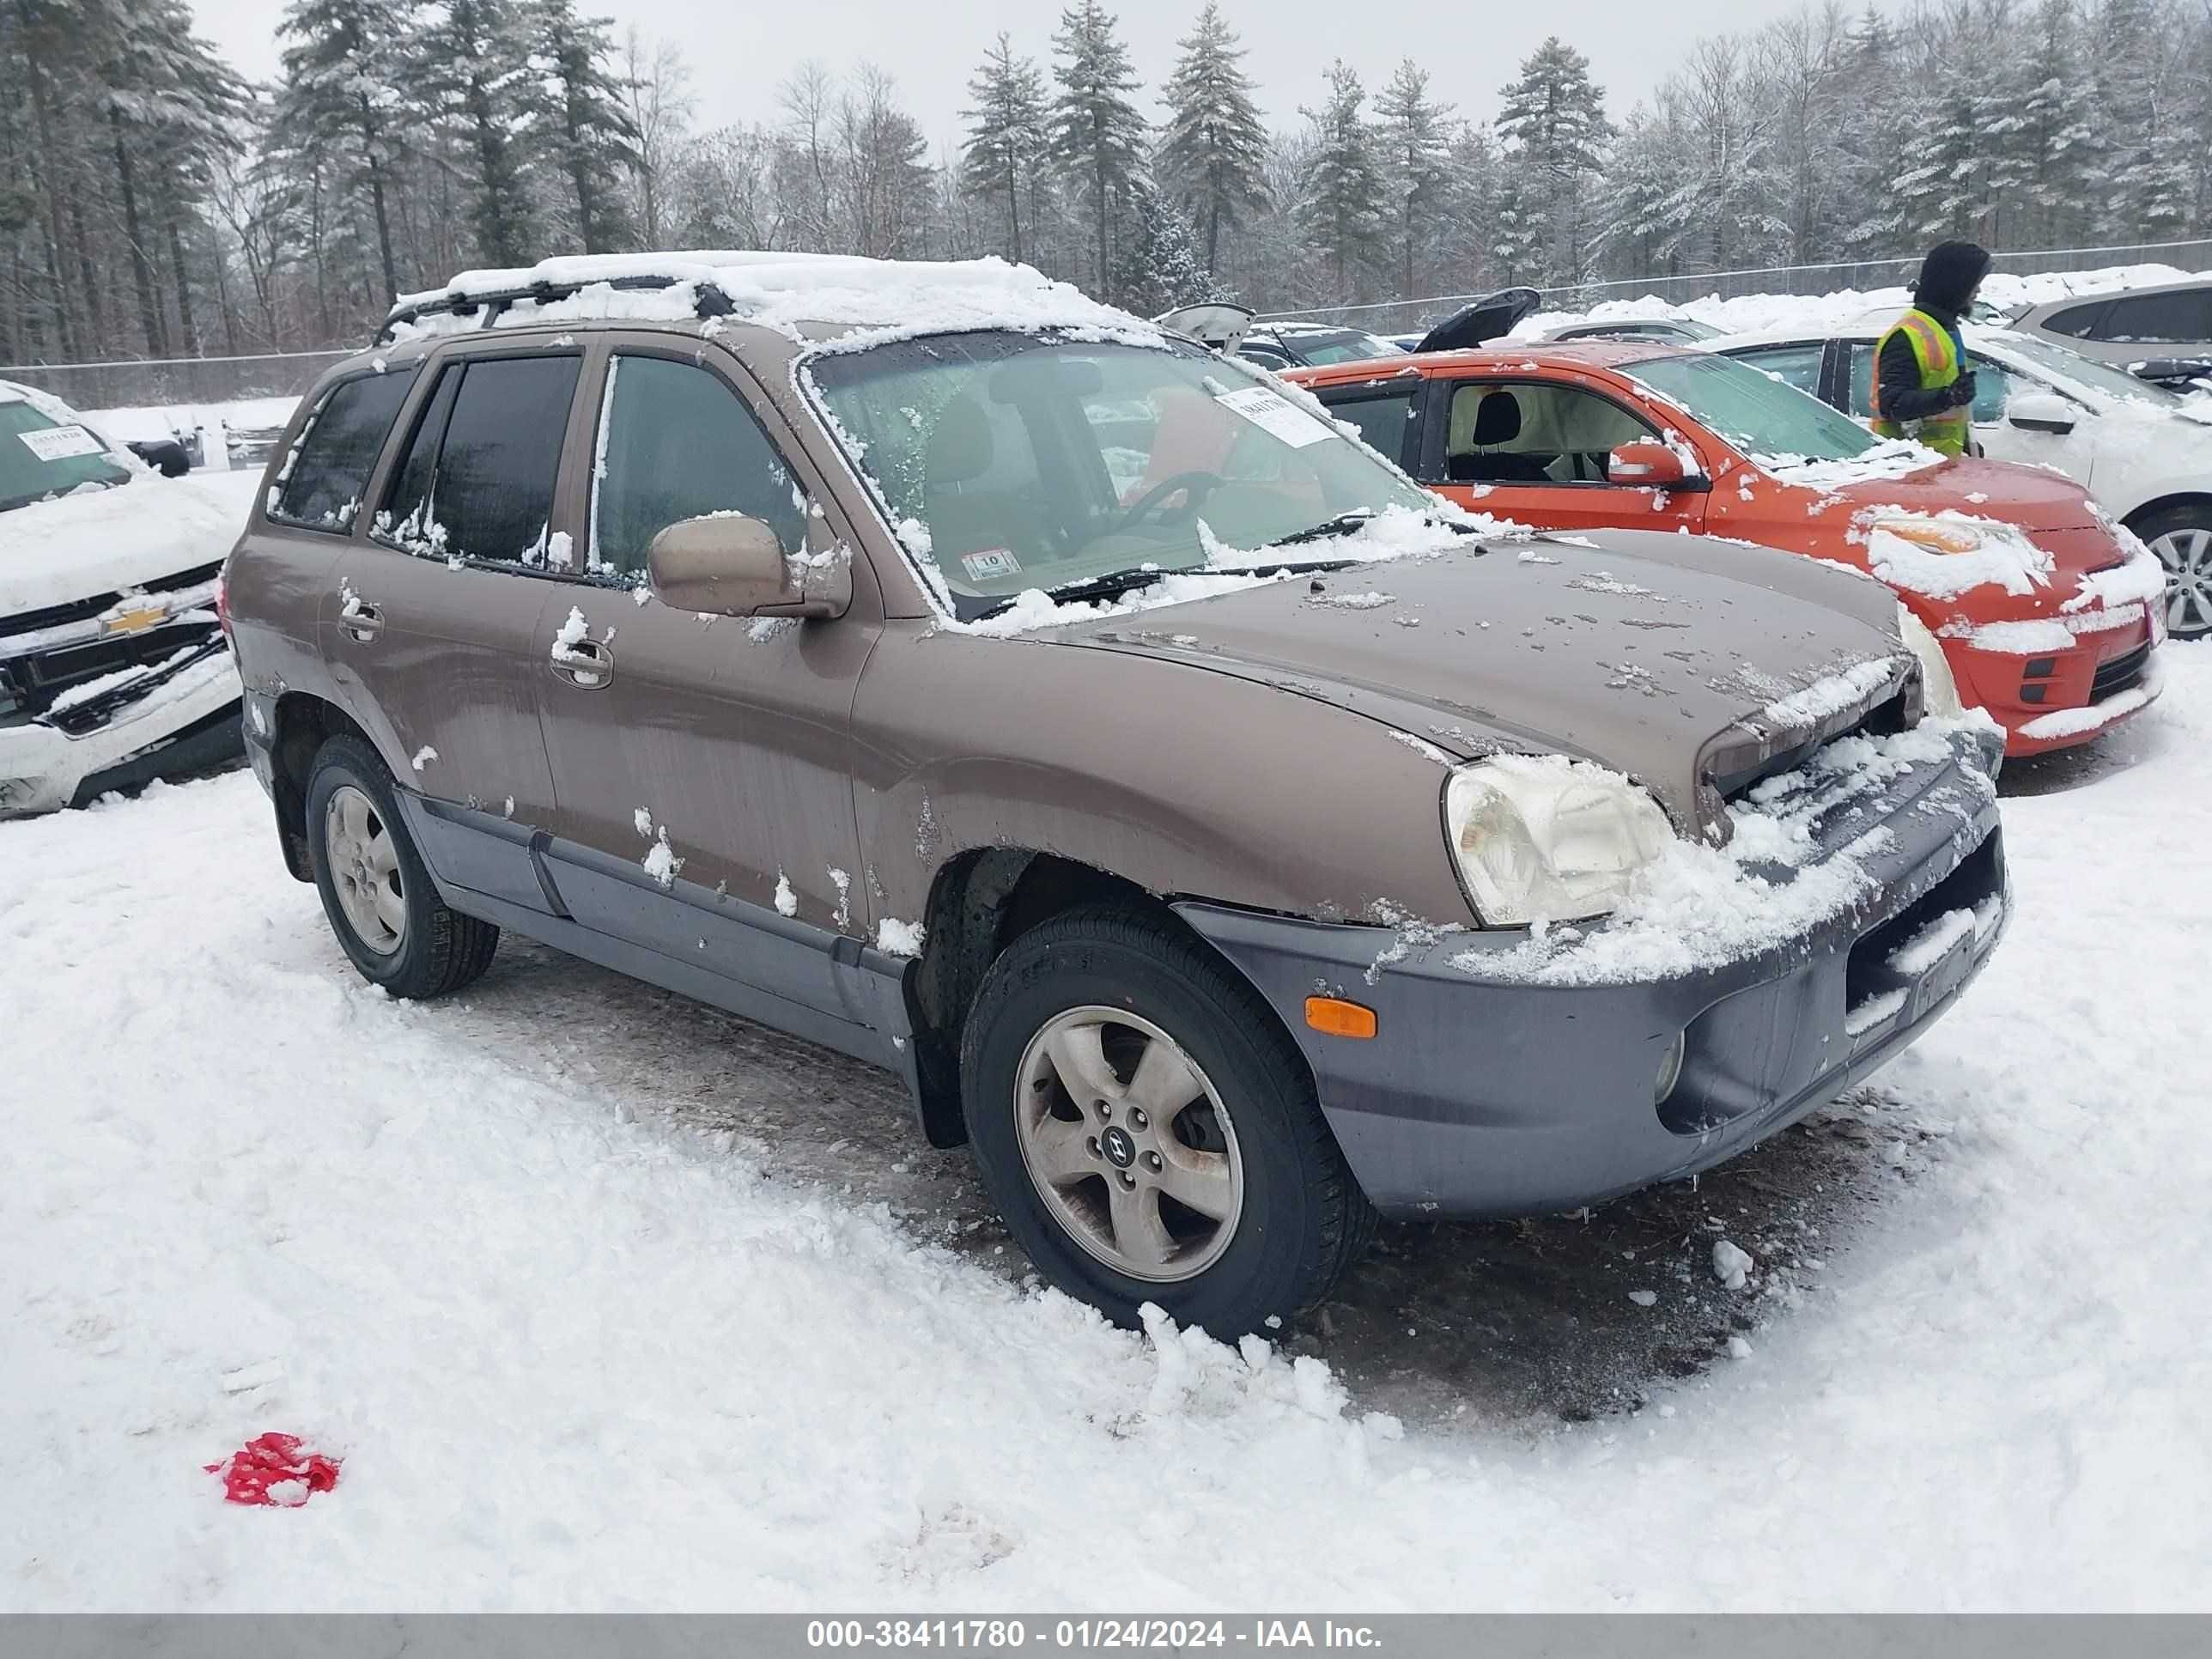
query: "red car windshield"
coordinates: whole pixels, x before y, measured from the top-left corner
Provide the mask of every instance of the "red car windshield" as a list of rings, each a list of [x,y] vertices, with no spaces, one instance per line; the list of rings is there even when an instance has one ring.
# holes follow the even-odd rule
[[[1620,370],[1664,401],[1672,403],[1746,454],[1759,459],[1834,461],[1856,459],[1882,441],[1852,420],[1817,398],[1762,371],[1728,358],[1685,352],[1627,363]]]

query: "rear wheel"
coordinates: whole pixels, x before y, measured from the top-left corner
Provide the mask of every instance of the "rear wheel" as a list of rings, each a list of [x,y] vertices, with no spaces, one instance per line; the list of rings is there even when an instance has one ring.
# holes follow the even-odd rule
[[[495,926],[452,910],[443,903],[400,818],[392,775],[371,747],[359,738],[342,734],[327,739],[315,756],[307,781],[305,825],[314,880],[334,933],[362,977],[398,997],[426,1000],[450,994],[477,978],[490,963],[500,933]]]
[[[1072,911],[1020,937],[992,968],[966,1023],[962,1080],[968,1125],[983,1177],[1014,1236],[1048,1280],[1130,1326],[1146,1301],[1218,1337],[1233,1338],[1320,1301],[1371,1234],[1374,1215],[1334,1144],[1296,1047],[1258,994],[1170,921],[1130,908]]]
[[[2134,527],[2166,570],[2166,605],[2168,632],[2173,638],[2191,640],[2212,632],[2212,505],[2199,504],[2174,507],[2143,517]]]

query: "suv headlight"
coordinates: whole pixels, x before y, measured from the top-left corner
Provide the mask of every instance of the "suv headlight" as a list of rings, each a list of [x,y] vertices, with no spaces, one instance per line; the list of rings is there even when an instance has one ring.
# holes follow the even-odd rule
[[[1899,633],[1921,666],[1923,692],[1923,707],[1925,717],[1942,719],[1956,718],[1964,709],[1948,661],[1937,638],[1900,599],[1897,606]]]
[[[1586,920],[1608,914],[1626,897],[1634,874],[1656,859],[1674,839],[1672,826],[1655,800],[1627,779],[1601,766],[1558,757],[1498,756],[1460,767],[1449,780],[1445,799],[1446,830],[1468,894],[1484,923],[1499,926]]]

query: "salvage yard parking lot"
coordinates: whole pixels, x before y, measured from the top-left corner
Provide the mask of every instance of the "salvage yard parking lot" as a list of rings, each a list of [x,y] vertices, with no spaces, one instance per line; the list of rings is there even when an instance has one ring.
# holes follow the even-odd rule
[[[454,1002],[401,1005],[362,985],[269,846],[266,799],[240,775],[0,828],[0,1002],[9,1014],[10,1180],[0,1188],[1,1608],[666,1607],[1498,1604],[1614,1608],[2183,1607],[2200,1594],[2208,1453],[2203,1106],[2198,937],[2212,919],[2203,816],[2212,805],[2212,661],[2173,647],[2162,703],[2087,752],[2008,769],[2003,808],[2018,917],[1991,967],[1959,1007],[1899,1062],[1794,1131],[1703,1178],[1594,1212],[1525,1224],[1389,1230],[1334,1299],[1296,1327],[1234,1349],[1164,1326],[1131,1334],[1026,1279],[960,1154],[920,1148],[888,1077],[517,940]],[[243,1516],[212,1500],[202,1466],[273,1425],[344,1457],[343,1500]],[[1714,1276],[1718,1240],[1753,1258],[1740,1291]],[[1097,1571],[1102,1529],[1123,1565],[1109,1587]],[[1600,1531],[1633,1548],[1560,1548]]]

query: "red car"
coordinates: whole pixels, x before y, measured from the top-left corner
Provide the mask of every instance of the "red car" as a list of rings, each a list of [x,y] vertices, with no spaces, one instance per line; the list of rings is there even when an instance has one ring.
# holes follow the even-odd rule
[[[2159,694],[2152,654],[2164,637],[2163,568],[2072,481],[2045,471],[1972,459],[1942,459],[1915,445],[1885,442],[1828,405],[1757,370],[1721,357],[1641,342],[1504,343],[1293,371],[1287,374],[1431,490],[1468,507],[1552,531],[1604,526],[1658,527],[1736,538],[1851,565],[1885,580],[1941,641],[1963,702],[1986,708],[2007,730],[2008,756],[2027,756],[2084,742],[2139,711]],[[1423,343],[1449,343],[1449,324]]]

